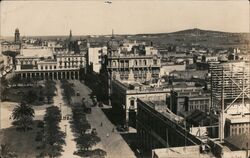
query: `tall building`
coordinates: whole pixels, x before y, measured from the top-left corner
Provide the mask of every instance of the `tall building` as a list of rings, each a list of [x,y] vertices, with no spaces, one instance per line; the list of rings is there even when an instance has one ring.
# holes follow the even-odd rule
[[[111,98],[111,81],[114,79],[124,81],[133,81],[142,82],[151,81],[159,78],[160,74],[161,63],[161,59],[156,49],[151,46],[147,46],[143,43],[139,43],[133,42],[135,43],[123,42],[118,42],[115,38],[113,32],[111,39],[107,44],[107,63],[106,68],[108,71],[109,80],[108,78],[109,92],[109,98]],[[111,100],[109,100],[109,105],[111,105]]]
[[[218,64],[211,64],[210,70],[211,72],[211,76],[212,98],[212,107],[216,109],[221,109],[222,94],[223,92],[224,109],[226,110],[227,109],[236,102],[240,102],[244,103],[250,100],[250,90],[249,86],[250,82],[250,62],[238,61],[229,61],[231,62],[227,62]]]
[[[246,122],[246,117],[249,117],[250,113],[250,70],[250,62],[240,61],[229,61],[231,62],[226,62],[218,64],[212,64],[210,68],[211,74],[211,90],[212,108],[219,112],[219,133],[220,141],[223,141],[225,135],[228,136],[242,133],[242,129],[247,132],[250,124],[250,120]]]

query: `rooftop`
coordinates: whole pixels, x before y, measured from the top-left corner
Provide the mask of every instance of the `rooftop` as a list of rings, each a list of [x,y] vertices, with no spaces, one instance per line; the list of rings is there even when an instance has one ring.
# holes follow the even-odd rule
[[[176,147],[170,148],[158,149],[154,149],[153,151],[153,155],[154,153],[155,157],[162,158],[170,157],[179,158],[198,158],[202,157],[205,158],[210,158],[215,157],[211,155],[213,154],[201,153],[200,150],[200,146],[196,145],[196,146]]]
[[[152,108],[163,115],[164,116],[173,121],[178,122],[183,121],[183,118],[180,116],[174,114],[168,107],[164,99],[164,101],[159,100],[157,101],[144,100],[143,102],[148,105],[148,106]]]
[[[250,134],[248,133],[243,133],[245,134],[236,135],[228,137],[225,140],[225,142],[228,143],[234,147],[235,147],[235,150],[240,150],[238,149],[243,150],[250,149]]]
[[[25,57],[48,57],[53,55],[51,50],[50,49],[38,48],[33,47],[35,48],[21,49],[21,51],[20,56]]]

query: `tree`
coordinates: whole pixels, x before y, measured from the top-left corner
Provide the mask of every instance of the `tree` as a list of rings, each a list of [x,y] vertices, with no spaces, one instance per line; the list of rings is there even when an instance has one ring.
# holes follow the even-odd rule
[[[12,114],[14,120],[13,125],[17,125],[17,126],[25,131],[28,129],[29,129],[33,122],[34,114],[34,109],[25,102],[21,102],[20,105],[18,105],[13,109]]]
[[[25,96],[24,100],[28,102],[26,103],[33,103],[36,99],[37,101],[38,96],[36,92],[37,91],[31,90],[29,90],[27,94]]]
[[[7,79],[5,78],[7,77],[3,77],[0,79],[1,81],[1,87],[7,88],[8,87],[8,83],[9,83]]]
[[[62,80],[62,86],[61,86],[63,89],[65,99],[67,100],[70,105],[71,101],[71,97],[76,94],[75,93],[75,92],[70,83],[69,84],[67,80]]]
[[[15,85],[17,87],[19,83],[21,83],[20,77],[16,75],[12,78],[11,78],[10,82],[11,86]]]
[[[9,92],[7,88],[1,87],[1,93],[0,91],[1,95],[1,99],[3,100],[6,100],[6,96],[7,96]]]
[[[51,98],[55,95],[55,89],[56,91],[55,84],[54,82],[50,80],[46,80],[45,85],[45,94],[47,98],[48,103],[50,103]]]
[[[53,157],[60,156],[62,151],[63,151],[62,146],[65,142],[64,137],[65,139],[65,134],[60,130],[59,123],[61,120],[61,113],[58,107],[54,106],[50,107],[49,106],[46,110],[46,113],[44,119],[44,124],[45,122],[44,129],[44,142],[43,142],[45,147],[43,153],[42,151],[42,155],[48,155],[49,157]]]
[[[18,156],[13,152],[11,151],[9,146],[6,144],[1,144],[0,149],[0,158],[15,158]]]

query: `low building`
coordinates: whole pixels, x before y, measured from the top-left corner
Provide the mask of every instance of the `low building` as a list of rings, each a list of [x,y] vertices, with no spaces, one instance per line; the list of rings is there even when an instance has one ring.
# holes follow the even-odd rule
[[[162,64],[160,71],[160,76],[163,76],[168,75],[173,71],[184,71],[186,69],[186,65],[184,64],[173,64],[175,63],[171,64],[169,64],[165,63],[167,64]]]

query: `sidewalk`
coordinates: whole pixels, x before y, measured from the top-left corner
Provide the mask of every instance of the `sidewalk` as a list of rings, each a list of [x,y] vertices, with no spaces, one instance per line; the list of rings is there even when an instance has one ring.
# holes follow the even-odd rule
[[[62,153],[62,158],[79,158],[79,156],[72,154],[77,150],[76,147],[76,143],[74,140],[75,137],[74,136],[72,131],[70,127],[70,120],[61,120],[60,124],[59,125],[61,129],[61,131],[65,132],[66,130],[66,135],[65,139],[66,145],[63,146],[64,153],[63,151]],[[57,92],[57,96],[54,97],[54,105],[59,107],[60,108],[61,108],[61,112],[62,116],[64,116],[72,113],[71,108],[66,106],[66,104],[63,99],[62,92],[62,90],[60,86],[60,82],[57,82],[56,84]],[[60,105],[61,102],[61,106]]]

